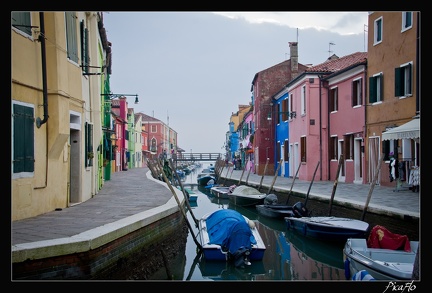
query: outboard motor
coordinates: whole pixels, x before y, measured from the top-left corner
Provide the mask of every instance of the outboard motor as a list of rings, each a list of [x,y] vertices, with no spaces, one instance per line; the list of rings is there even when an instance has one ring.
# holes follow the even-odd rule
[[[309,213],[307,209],[303,203],[301,202],[297,202],[297,203],[293,205],[292,209],[295,217],[299,218],[303,217],[308,216]]]
[[[278,199],[276,195],[274,194],[270,194],[266,196],[264,200],[264,204],[267,205],[276,205],[278,201]]]

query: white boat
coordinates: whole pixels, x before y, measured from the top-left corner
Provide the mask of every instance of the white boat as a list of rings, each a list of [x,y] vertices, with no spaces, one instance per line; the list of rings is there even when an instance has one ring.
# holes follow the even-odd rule
[[[257,189],[246,185],[240,185],[235,188],[229,195],[230,202],[236,205],[241,206],[253,206],[263,204],[264,200],[265,199],[267,195],[264,193],[259,192]]]
[[[384,235],[389,234],[388,230],[380,229],[379,234],[379,238],[381,242],[387,237],[387,243],[394,243],[387,246],[392,248],[375,248],[376,245],[371,245],[369,236],[368,240],[361,238],[348,238],[343,249],[343,253],[345,268],[345,278],[350,279],[359,272],[365,271],[369,274],[376,280],[412,280],[412,275],[417,251],[419,243],[418,241],[409,241],[406,236],[395,234],[391,234],[401,236],[396,241]]]
[[[202,251],[204,256],[207,261],[233,261],[236,267],[240,267],[246,265],[250,265],[252,261],[262,261],[266,247],[258,230],[255,226],[255,223],[235,210],[227,209],[221,209],[207,214],[199,220],[199,234],[202,247]]]
[[[236,185],[228,186],[221,186],[215,185],[210,188],[210,193],[218,198],[227,199],[229,198],[229,196],[236,187]]]

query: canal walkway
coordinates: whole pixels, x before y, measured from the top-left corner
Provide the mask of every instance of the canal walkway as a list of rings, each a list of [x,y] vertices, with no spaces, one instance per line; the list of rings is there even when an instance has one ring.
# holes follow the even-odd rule
[[[41,254],[45,257],[49,257],[55,246],[57,255],[63,250],[67,253],[75,243],[83,249],[84,241],[90,250],[93,239],[103,239],[105,234],[113,237],[126,234],[138,225],[145,225],[150,222],[150,218],[161,217],[177,208],[177,202],[166,184],[152,177],[148,167],[144,167],[113,173],[111,179],[105,183],[102,189],[92,199],[70,207],[53,211],[39,216],[11,222],[12,263],[34,258]],[[420,218],[420,192],[413,192],[407,188],[403,188],[396,193],[391,187],[375,186],[370,201],[368,211],[390,215]],[[368,196],[370,188],[369,184],[346,184],[339,181],[333,201],[342,201],[364,206]],[[314,181],[309,192],[309,198],[319,197],[330,198],[334,184],[332,181]],[[272,184],[274,176],[261,176],[249,173],[248,184],[258,186],[262,180],[261,191],[265,192]],[[273,191],[289,191],[292,182],[292,178],[277,177]],[[291,191],[306,194],[310,186],[310,181],[296,180]],[[227,173],[230,180],[239,180],[242,174],[242,170],[235,170]],[[245,183],[246,173],[241,181]]]

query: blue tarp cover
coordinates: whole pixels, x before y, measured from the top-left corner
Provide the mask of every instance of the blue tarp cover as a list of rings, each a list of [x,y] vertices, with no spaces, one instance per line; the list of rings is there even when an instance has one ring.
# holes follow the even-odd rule
[[[247,249],[251,249],[252,244],[256,244],[256,240],[248,224],[240,213],[234,210],[226,209],[218,210],[209,216],[206,221],[207,230],[209,235],[210,244],[217,244],[228,249],[228,250],[232,255],[239,249],[243,247]]]

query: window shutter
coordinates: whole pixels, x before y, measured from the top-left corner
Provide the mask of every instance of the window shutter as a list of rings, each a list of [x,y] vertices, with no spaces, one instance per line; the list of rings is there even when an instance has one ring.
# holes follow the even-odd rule
[[[81,65],[83,70],[85,74],[89,74],[89,59],[88,30],[84,25],[84,20],[80,22],[81,42],[81,52],[82,60]]]
[[[369,102],[371,103],[375,103],[377,100],[377,81],[375,77],[370,77],[369,80]]]
[[[31,35],[32,37],[30,12],[11,12],[11,20],[12,26],[29,35],[30,37]]]
[[[13,106],[13,132],[14,130],[13,137],[13,148],[14,152],[13,163],[13,173],[28,172],[34,172],[34,121],[33,108],[15,104]]]
[[[76,37],[75,17],[75,13],[73,12],[65,12],[66,23],[66,27],[67,49],[67,55],[69,59],[75,62],[79,62],[78,61],[77,42]]]
[[[395,96],[397,97],[404,96],[404,86],[403,88],[404,82],[404,67],[397,67],[399,68],[395,68]]]

